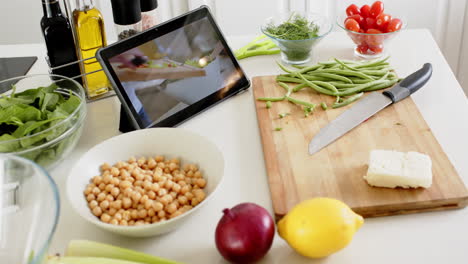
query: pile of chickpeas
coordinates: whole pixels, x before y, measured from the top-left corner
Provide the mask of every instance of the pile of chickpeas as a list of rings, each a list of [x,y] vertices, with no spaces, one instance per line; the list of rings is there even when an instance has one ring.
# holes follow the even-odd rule
[[[155,223],[176,217],[193,208],[207,197],[203,189],[207,183],[198,167],[194,164],[185,164],[182,168],[179,159],[167,159],[163,156],[156,157],[140,158],[131,157],[128,161],[120,161],[112,166],[106,163],[101,165],[101,175],[96,176],[91,179],[84,192],[89,207],[93,214],[103,222],[123,226],[134,226]]]

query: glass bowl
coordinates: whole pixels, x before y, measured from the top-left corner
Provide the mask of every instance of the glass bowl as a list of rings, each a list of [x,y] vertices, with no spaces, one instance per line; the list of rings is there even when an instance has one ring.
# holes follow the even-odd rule
[[[49,120],[49,122],[44,122],[39,128],[33,129],[29,132],[25,132],[14,135],[22,124],[27,124],[28,120],[37,120],[37,116],[33,119],[26,117],[24,120],[10,119],[7,124],[0,119],[0,153],[8,153],[18,155],[34,161],[45,168],[50,169],[70,153],[77,143],[81,135],[83,124],[86,114],[86,107],[85,92],[82,86],[77,82],[64,76],[43,74],[41,75],[30,75],[4,80],[0,82],[0,87],[10,87],[14,86],[16,88],[6,92],[0,99],[0,109],[5,109],[11,106],[9,101],[4,97],[10,97],[14,90],[14,99],[21,103],[22,107],[26,107],[26,105],[45,106],[41,111],[41,115],[40,120]],[[36,99],[32,102],[22,102],[23,98],[32,98],[28,95],[25,97],[18,97],[18,93],[28,90],[28,93],[33,93],[33,89],[40,87],[48,87],[53,84],[57,85],[55,92],[61,96],[66,100],[72,95],[79,98],[79,102],[75,104],[70,108],[65,106],[53,108],[55,98],[47,98],[47,96],[42,96],[38,93]],[[8,134],[4,133],[8,129]]]
[[[370,34],[352,31],[347,29],[344,25],[344,22],[347,16],[339,16],[336,22],[339,27],[343,29],[355,44],[354,53],[356,57],[367,59],[376,59],[388,54],[385,48],[386,45],[407,26],[406,19],[399,17],[402,21],[402,26],[400,30],[393,32],[377,34]]]
[[[329,33],[332,31],[333,26],[329,19],[322,15],[314,13],[294,12],[280,13],[273,17],[268,18],[261,27],[261,31],[267,36],[272,39],[274,43],[278,46],[281,51],[281,58],[285,63],[294,64],[303,64],[311,60],[313,47]],[[318,33],[316,37],[300,40],[291,40],[282,38],[278,36],[275,36],[266,31],[267,27],[271,25],[277,26],[291,19],[295,15],[299,15],[305,18],[310,22],[312,22],[319,27]]]
[[[48,247],[55,231],[59,218],[60,202],[58,190],[54,181],[43,168],[31,161],[20,157],[8,154],[0,154],[0,255],[1,263],[30,264],[42,264],[47,256]]]

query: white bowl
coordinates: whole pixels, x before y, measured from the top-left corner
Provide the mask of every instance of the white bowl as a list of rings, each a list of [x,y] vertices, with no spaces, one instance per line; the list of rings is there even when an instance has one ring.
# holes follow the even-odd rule
[[[79,215],[94,225],[114,233],[126,236],[139,237],[144,237],[158,235],[172,231],[181,225],[212,198],[224,175],[224,160],[221,152],[212,142],[201,136],[180,128],[154,128],[134,131],[111,138],[95,146],[83,155],[73,168],[67,180],[67,195],[72,206]],[[180,158],[182,163],[188,162],[197,164],[208,182],[204,189],[207,194],[206,199],[192,209],[175,218],[157,223],[139,226],[120,226],[105,223],[92,214],[83,193],[91,178],[100,174],[99,167],[105,162],[113,164],[119,161],[127,160],[131,157],[151,156],[162,155],[172,158],[176,157]]]

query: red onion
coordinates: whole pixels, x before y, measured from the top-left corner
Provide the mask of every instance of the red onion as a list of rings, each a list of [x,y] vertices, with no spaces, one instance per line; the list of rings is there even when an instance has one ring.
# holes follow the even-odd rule
[[[232,208],[223,210],[224,215],[220,220],[217,226],[215,234],[215,238],[217,249],[226,260],[235,263],[247,263],[254,262],[261,259],[268,251],[272,244],[275,232],[275,226],[272,218],[266,209],[253,203],[242,203]]]

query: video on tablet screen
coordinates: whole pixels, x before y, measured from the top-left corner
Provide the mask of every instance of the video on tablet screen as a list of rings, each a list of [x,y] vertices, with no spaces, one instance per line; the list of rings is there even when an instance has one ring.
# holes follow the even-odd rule
[[[242,75],[232,62],[207,17],[199,20],[111,58],[110,59],[112,67],[123,87],[133,106],[142,120],[145,127],[149,127],[212,94],[222,90],[228,90],[239,81]]]

